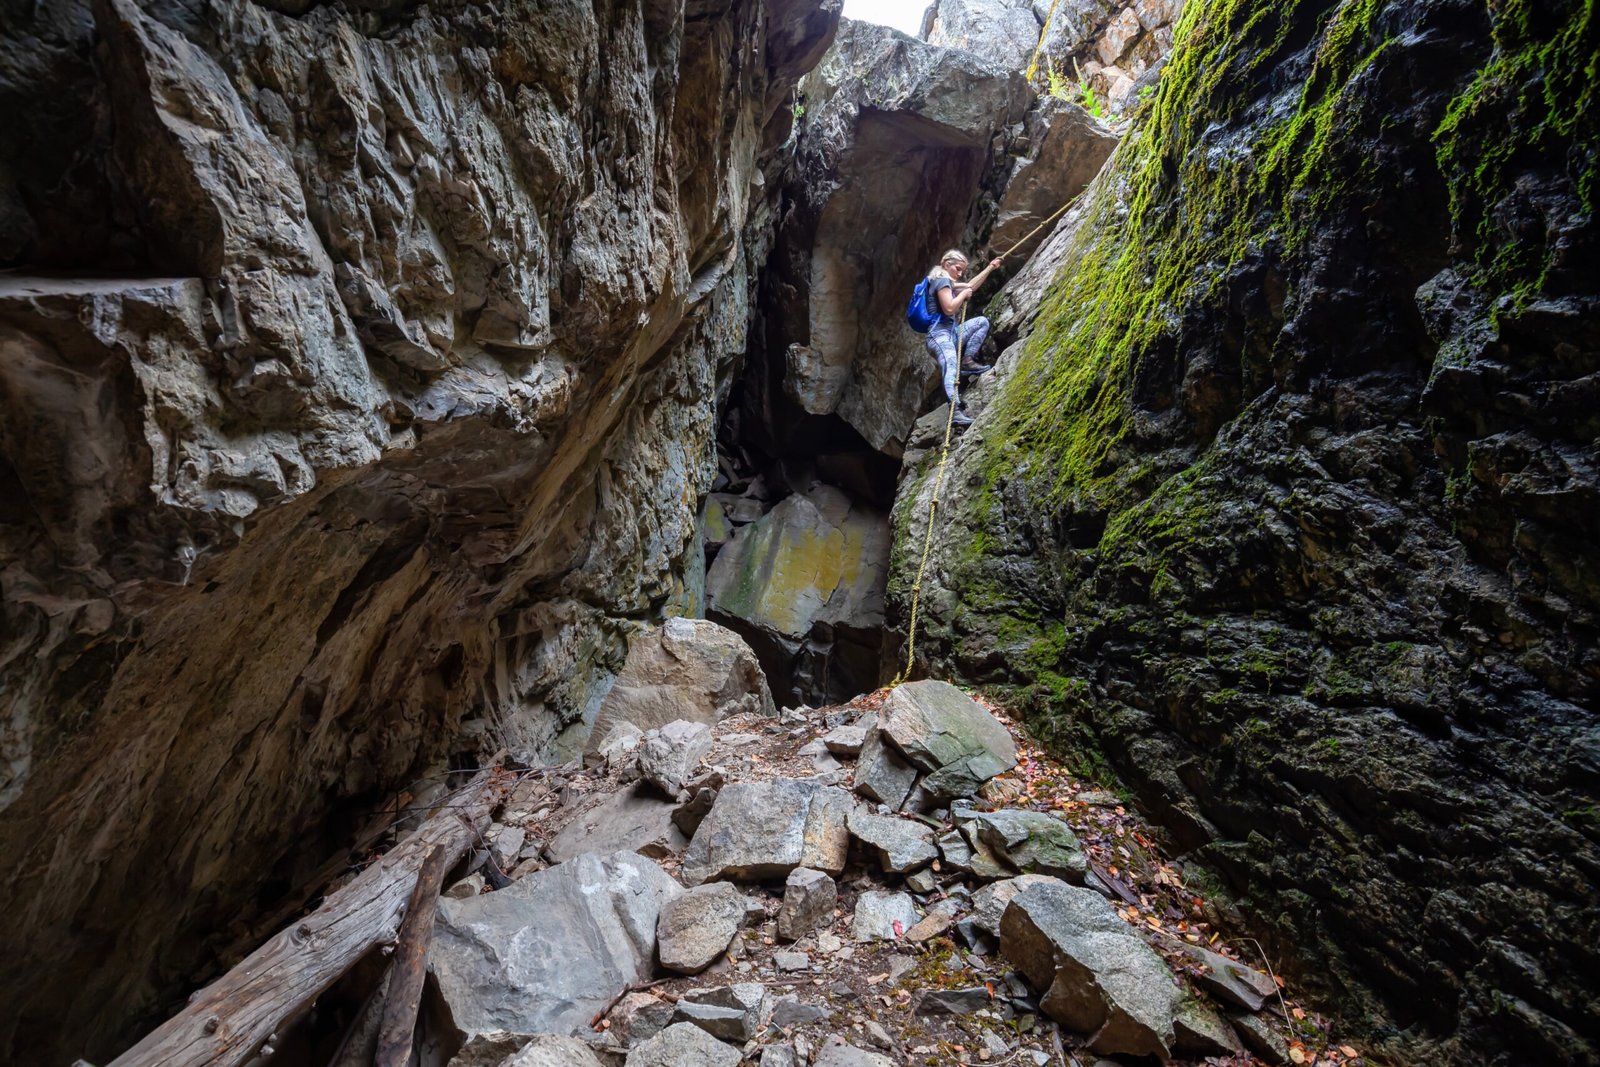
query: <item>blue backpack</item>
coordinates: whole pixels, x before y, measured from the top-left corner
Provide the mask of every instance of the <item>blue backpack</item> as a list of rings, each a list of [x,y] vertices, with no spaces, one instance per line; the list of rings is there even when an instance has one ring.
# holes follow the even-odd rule
[[[906,310],[906,320],[911,329],[920,334],[925,334],[940,321],[941,315],[929,311],[928,289],[930,281],[925,277],[915,286]]]

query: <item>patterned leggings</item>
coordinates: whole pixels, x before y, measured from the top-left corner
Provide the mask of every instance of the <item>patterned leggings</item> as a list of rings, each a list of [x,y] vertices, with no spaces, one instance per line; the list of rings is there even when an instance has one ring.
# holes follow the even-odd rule
[[[944,389],[949,400],[955,402],[958,396],[959,366],[961,357],[974,362],[991,325],[985,316],[973,316],[961,325],[961,336],[959,342],[955,325],[934,325],[925,336],[925,346],[938,362],[943,373]]]

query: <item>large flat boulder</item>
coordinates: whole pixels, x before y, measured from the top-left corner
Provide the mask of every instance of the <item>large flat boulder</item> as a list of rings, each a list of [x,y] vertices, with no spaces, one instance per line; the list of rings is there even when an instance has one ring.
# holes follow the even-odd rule
[[[553,864],[563,863],[585,853],[607,854],[623,850],[655,858],[676,854],[686,847],[689,840],[672,819],[679,804],[654,795],[639,782],[599,801],[575,816],[545,847],[545,856]]]
[[[850,796],[842,789],[808,781],[780,779],[769,782],[731,783],[720,791],[710,813],[704,818],[684,855],[682,875],[691,886],[717,879],[761,880],[782,878],[797,867],[807,867],[837,875],[845,865],[849,839],[846,822],[852,803]]]
[[[925,773],[918,783],[924,794],[933,799],[972,796],[985,781],[1017,765],[1016,746],[1008,730],[991,713],[950,684],[934,679],[901,684],[890,691],[880,712],[878,731],[912,764]]]
[[[1110,904],[1096,892],[1051,879],[1034,882],[1017,893],[1005,910],[1000,923],[1001,952],[1042,992],[1041,1010],[1065,1026],[1090,1036],[1090,1048],[1099,1053],[1169,1056],[1175,1039],[1175,1020],[1183,995],[1168,965],[1114,912]]]
[[[428,960],[453,1026],[462,1038],[489,1032],[576,1034],[587,1027],[592,1016],[626,986],[647,979],[653,971],[657,923],[662,906],[681,895],[684,889],[656,864],[630,851],[603,856],[587,854],[525,877],[500,891],[463,900],[442,899]]]
[[[774,704],[755,654],[739,635],[709,620],[674,618],[633,638],[624,668],[599,708],[584,753],[585,763],[593,763],[598,749],[618,723],[627,722],[644,731],[660,728],[679,719],[711,725],[733,714],[752,712],[775,714]]]

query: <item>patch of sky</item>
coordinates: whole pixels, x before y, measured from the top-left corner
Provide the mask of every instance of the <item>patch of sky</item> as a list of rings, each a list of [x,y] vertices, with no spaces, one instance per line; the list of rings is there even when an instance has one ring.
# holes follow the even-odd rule
[[[930,4],[926,0],[845,0],[842,12],[844,16],[853,20],[876,23],[893,27],[914,37],[919,33],[925,11]]]

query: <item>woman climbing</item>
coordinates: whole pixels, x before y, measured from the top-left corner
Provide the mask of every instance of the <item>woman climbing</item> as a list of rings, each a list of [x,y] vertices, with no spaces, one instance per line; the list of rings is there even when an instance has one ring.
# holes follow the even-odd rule
[[[969,261],[960,250],[949,250],[927,276],[926,293],[931,318],[937,306],[937,320],[927,331],[925,345],[938,361],[943,373],[943,384],[948,400],[958,408],[952,418],[956,426],[968,426],[972,420],[965,412],[959,400],[958,384],[960,375],[974,376],[992,369],[990,365],[979,363],[976,357],[988,333],[990,321],[982,315],[969,317],[958,325],[956,319],[959,312],[990,273],[1001,264],[1001,259],[995,258],[969,282],[962,282]]]

